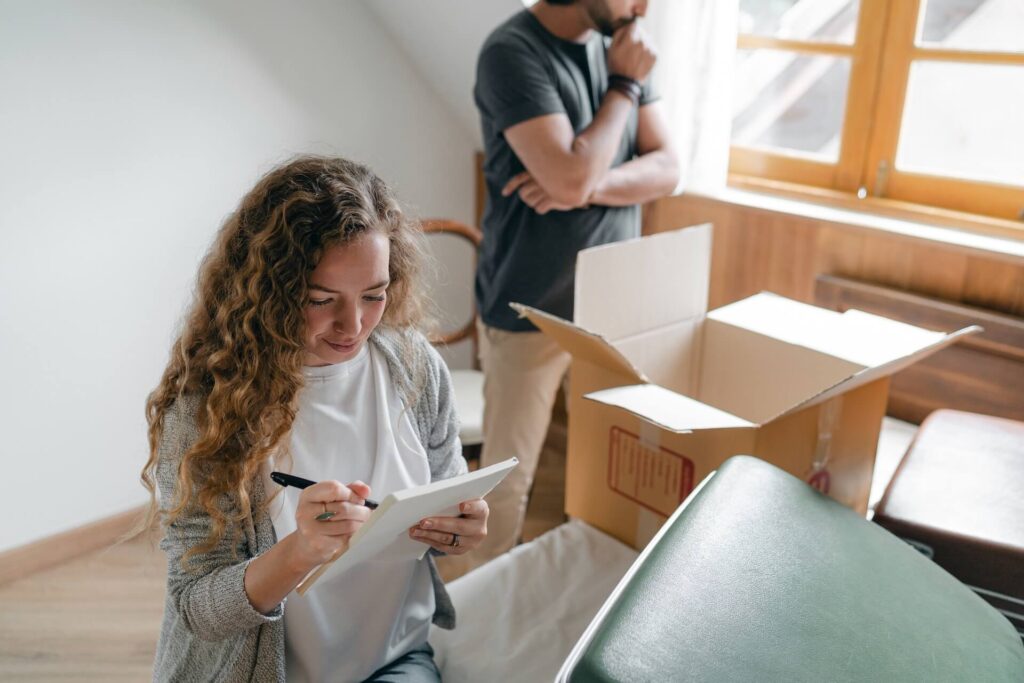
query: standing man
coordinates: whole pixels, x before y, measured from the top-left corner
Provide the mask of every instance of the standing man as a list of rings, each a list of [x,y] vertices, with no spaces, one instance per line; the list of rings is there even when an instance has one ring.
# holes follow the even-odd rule
[[[657,57],[637,19],[645,14],[648,0],[543,0],[503,22],[486,40],[478,60],[475,98],[481,117],[485,150],[486,206],[483,218],[483,241],[476,278],[480,352],[485,378],[483,466],[516,455],[521,463],[492,495],[488,538],[477,561],[485,561],[511,548],[519,540],[529,492],[559,386],[570,364],[570,357],[508,306],[517,301],[572,320],[575,262],[579,250],[640,235],[640,204],[671,193],[680,175],[663,114],[647,79]]]

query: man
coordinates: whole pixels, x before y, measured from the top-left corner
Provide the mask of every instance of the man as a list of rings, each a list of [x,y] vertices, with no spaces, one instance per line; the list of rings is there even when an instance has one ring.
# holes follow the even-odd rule
[[[512,548],[520,536],[527,500],[559,386],[569,366],[570,357],[509,307],[510,302],[522,302],[570,320],[573,316],[574,274],[577,251],[588,247],[640,236],[640,204],[670,193],[679,181],[678,165],[661,108],[646,80],[657,56],[636,19],[646,14],[647,0],[543,0],[500,25],[486,41],[479,56],[475,97],[483,127],[487,200],[483,220],[483,240],[476,279],[480,352],[485,378],[483,466],[516,455],[521,464],[490,497],[489,539],[480,549],[480,562]]]

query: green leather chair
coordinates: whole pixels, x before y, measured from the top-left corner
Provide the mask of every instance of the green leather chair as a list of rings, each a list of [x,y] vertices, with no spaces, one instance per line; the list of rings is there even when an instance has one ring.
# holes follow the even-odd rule
[[[1024,646],[1007,620],[965,586],[899,539],[772,465],[744,455],[731,458],[683,503],[621,581],[564,664],[558,679],[574,683],[598,681],[977,681],[1024,681]]]

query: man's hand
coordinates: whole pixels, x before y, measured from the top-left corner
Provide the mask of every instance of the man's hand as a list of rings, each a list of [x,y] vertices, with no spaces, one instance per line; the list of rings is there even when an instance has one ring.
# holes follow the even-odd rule
[[[634,21],[629,24],[621,27],[615,31],[607,56],[609,74],[625,76],[632,78],[639,82],[643,82],[649,74],[655,63],[657,58],[656,52],[649,37],[638,22]]]
[[[561,204],[553,200],[548,194],[536,181],[529,172],[524,171],[513,177],[502,189],[502,196],[506,197],[517,192],[522,200],[539,214],[543,215],[553,210],[560,211],[566,211],[585,206],[586,203],[576,206]]]

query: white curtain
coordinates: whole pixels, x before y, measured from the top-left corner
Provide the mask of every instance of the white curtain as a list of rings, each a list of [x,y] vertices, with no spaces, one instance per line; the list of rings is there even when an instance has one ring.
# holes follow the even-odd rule
[[[712,193],[726,185],[732,112],[731,108],[738,8],[738,0],[651,0],[644,26],[651,35],[659,52],[654,76],[655,84],[661,95],[680,158],[681,178],[677,191],[696,191]]]

